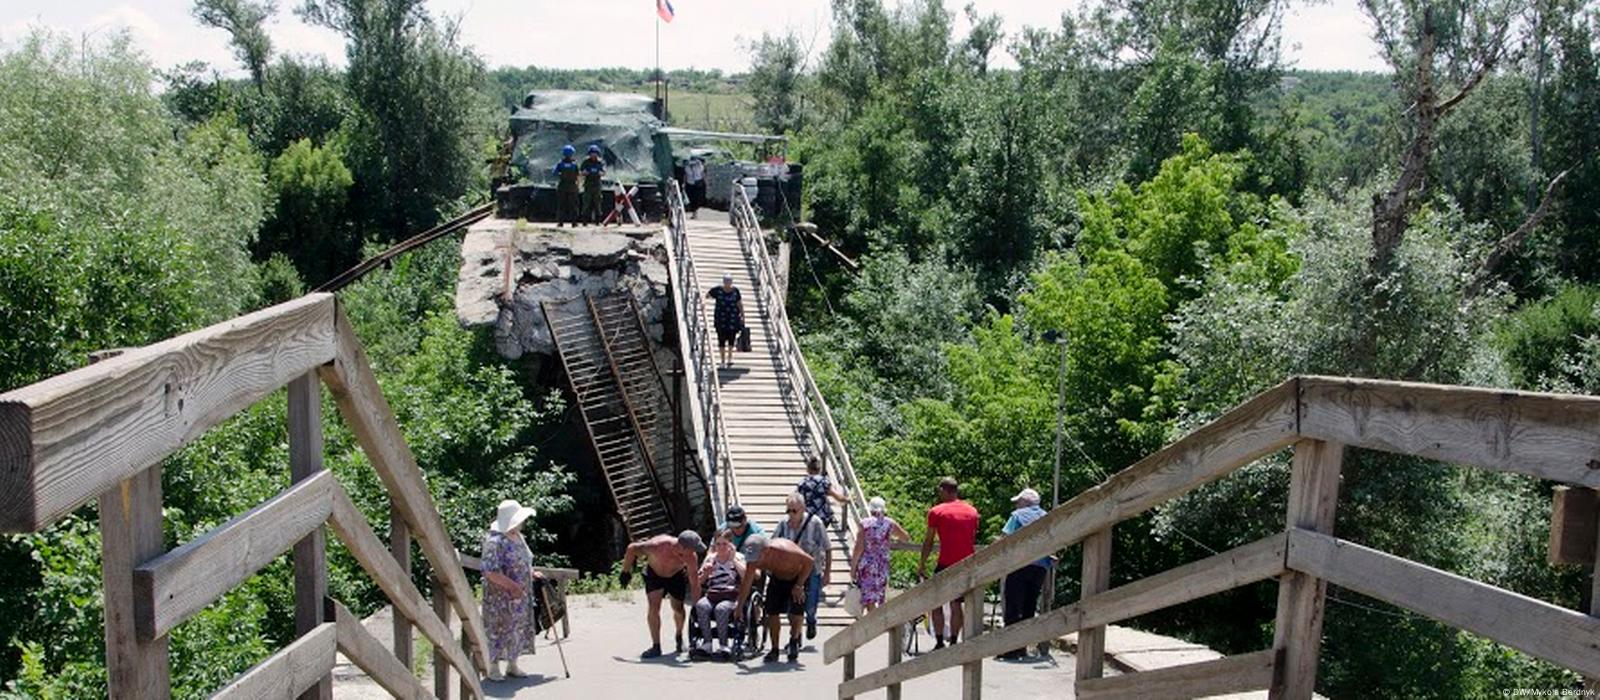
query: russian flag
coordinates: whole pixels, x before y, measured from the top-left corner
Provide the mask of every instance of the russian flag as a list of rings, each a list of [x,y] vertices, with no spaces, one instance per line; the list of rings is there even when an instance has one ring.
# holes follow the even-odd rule
[[[673,7],[669,0],[656,0],[658,16],[664,21],[670,23],[676,14]]]

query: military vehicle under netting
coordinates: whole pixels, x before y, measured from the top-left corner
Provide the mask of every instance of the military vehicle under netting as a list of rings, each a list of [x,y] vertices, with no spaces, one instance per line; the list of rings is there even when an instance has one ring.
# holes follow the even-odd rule
[[[659,219],[663,209],[664,182],[671,178],[682,179],[683,165],[691,154],[700,156],[707,164],[708,203],[726,209],[732,184],[742,183],[756,207],[765,215],[784,220],[799,208],[800,168],[783,160],[784,137],[700,131],[667,127],[660,117],[660,102],[650,97],[638,94],[551,90],[530,92],[508,118],[511,137],[494,182],[499,217],[552,221],[556,214],[556,177],[552,172],[564,145],[574,146],[581,161],[590,144],[599,147],[607,169],[603,190],[608,212],[619,182],[630,190],[636,185],[635,208],[644,220]],[[714,148],[714,144],[753,146],[758,161],[737,160],[729,148]]]

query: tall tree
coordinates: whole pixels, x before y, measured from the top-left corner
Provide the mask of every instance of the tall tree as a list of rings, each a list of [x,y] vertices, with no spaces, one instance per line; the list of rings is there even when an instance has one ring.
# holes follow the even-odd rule
[[[264,81],[266,70],[272,51],[271,41],[263,26],[265,22],[276,10],[276,0],[196,0],[192,11],[197,20],[206,25],[227,31],[236,57],[249,70],[252,82],[259,91],[264,89]]]
[[[346,78],[356,111],[349,133],[351,140],[347,161],[356,179],[349,203],[381,239],[395,239],[438,222],[441,210],[466,193],[473,182],[478,121],[472,118],[484,72],[480,61],[458,43],[455,24],[435,24],[426,11],[423,0],[306,0],[298,11],[309,22],[334,29],[346,37],[349,67]]]
[[[754,117],[757,124],[770,133],[780,134],[803,127],[803,116],[799,99],[799,88],[806,57],[796,36],[792,32],[776,37],[764,32],[753,48],[753,59],[747,85],[755,103]]]

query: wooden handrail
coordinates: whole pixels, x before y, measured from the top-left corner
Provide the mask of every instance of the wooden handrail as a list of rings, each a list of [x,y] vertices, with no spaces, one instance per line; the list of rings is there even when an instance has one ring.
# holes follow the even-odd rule
[[[1359,379],[1297,376],[1255,397],[1065,503],[1041,519],[893,599],[834,636],[824,646],[825,660],[846,659],[840,699],[888,686],[892,697],[902,681],[965,663],[970,672],[986,656],[1077,630],[1085,630],[1274,576],[1281,576],[1274,649],[1161,671],[1098,679],[1098,672],[1079,673],[1082,697],[1179,697],[1202,687],[1218,692],[1271,688],[1275,697],[1309,698],[1320,644],[1324,585],[1333,583],[1500,642],[1592,678],[1600,677],[1600,658],[1594,654],[1600,619],[1340,540],[1331,535],[1342,451],[1349,446],[1420,456],[1588,486],[1600,484],[1600,398]],[[1069,607],[855,678],[854,651],[944,601],[965,596],[1029,562],[1069,546],[1291,444],[1294,448],[1286,533],[1085,598]]]
[[[824,646],[825,660],[830,663],[893,628],[912,620],[935,607],[997,579],[1022,566],[1077,543],[1085,537],[1211,481],[1295,441],[1295,380],[1289,380],[1249,401],[1065,503],[1037,521],[895,597],[829,639]]]
[[[675,180],[669,180],[667,196],[670,211],[668,227],[664,238],[670,262],[669,276],[680,323],[676,324],[680,351],[684,361],[685,380],[695,401],[691,402],[691,420],[695,434],[696,452],[712,497],[713,507],[723,512],[715,513],[713,519],[719,521],[728,506],[738,502],[738,494],[732,479],[721,407],[720,387],[713,364],[715,359],[705,318],[704,300],[700,293],[694,259],[687,238],[683,193]],[[717,478],[719,473],[724,479],[719,491]]]
[[[394,613],[411,621],[434,645],[471,686],[475,695],[483,697],[478,678],[465,654],[452,637],[447,623],[432,611],[412,581],[409,572],[402,570],[373,531],[363,515],[341,487],[332,491],[332,512],[330,523],[351,553],[393,604]]]
[[[308,296],[116,356],[0,395],[0,532],[34,532],[49,526],[99,494],[164,459],[223,420],[334,357],[336,346],[333,323],[335,302],[330,294]]]
[[[319,373],[348,425],[389,493],[394,507],[402,513],[421,549],[445,587],[445,591],[460,619],[479,669],[486,672],[489,666],[487,637],[473,592],[454,554],[455,550],[414,457],[378,384],[359,341],[342,310],[336,310],[335,329],[339,349],[334,362],[319,368]]]
[[[858,524],[867,511],[867,503],[847,450],[843,443],[824,398],[811,373],[794,335],[787,316],[785,300],[776,292],[777,273],[762,238],[757,216],[742,186],[735,184],[730,197],[733,221],[744,245],[755,264],[761,302],[769,309],[769,318],[784,370],[783,375],[789,382],[807,422],[807,430],[822,436],[817,449],[829,458],[822,461],[833,474],[834,481],[845,487],[851,507],[844,512],[846,520]]]
[[[263,691],[303,690],[326,683],[338,634],[333,619],[315,609],[308,613],[312,624],[299,626],[301,602],[323,606],[317,575],[302,581],[299,570],[322,571],[320,527],[329,523],[394,603],[397,611],[422,629],[463,677],[464,692],[482,697],[478,671],[487,669],[487,642],[477,605],[434,502],[355,335],[333,295],[314,294],[146,347],[131,349],[84,368],[0,395],[0,531],[29,532],[44,529],[90,498],[100,497],[107,614],[108,683],[113,697],[166,697],[170,694],[166,635],[178,624],[293,547],[295,551],[298,640],[222,689],[220,697],[255,697]],[[160,543],[160,461],[224,420],[286,385],[290,387],[291,460],[296,466],[295,483],[274,498],[169,552]],[[415,531],[447,598],[463,620],[465,645],[452,638],[444,621],[429,610],[418,591],[330,473],[320,470],[321,441],[302,433],[320,426],[315,411],[318,375],[330,391],[409,529]],[[316,541],[311,558],[302,561],[301,545]],[[475,652],[476,668],[465,649]]]

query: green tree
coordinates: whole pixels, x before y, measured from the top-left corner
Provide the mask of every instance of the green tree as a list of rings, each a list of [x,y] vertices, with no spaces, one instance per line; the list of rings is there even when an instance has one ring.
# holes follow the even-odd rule
[[[349,191],[354,181],[350,170],[344,165],[335,146],[317,148],[304,138],[292,144],[271,162],[268,180],[277,197],[277,208],[274,216],[263,229],[259,249],[267,253],[281,253],[288,256],[303,279],[315,286],[356,263],[360,244],[348,222],[345,209]]]
[[[250,72],[251,79],[258,91],[264,90],[266,68],[272,52],[271,40],[263,24],[276,10],[275,0],[254,1],[250,0],[195,0],[192,11],[196,19],[204,25],[228,31],[235,56]]]
[[[466,194],[478,180],[479,145],[485,143],[484,122],[474,119],[484,74],[481,62],[459,44],[455,25],[434,23],[420,0],[306,0],[298,11],[308,22],[335,30],[346,38],[348,66],[346,73],[349,94],[357,109],[346,129],[349,138],[346,162],[356,177],[350,200],[365,224],[382,240],[395,240],[437,223],[441,211]]]
[[[754,101],[754,117],[757,124],[771,134],[783,134],[804,127],[804,115],[800,100],[800,86],[805,59],[798,37],[791,32],[777,37],[764,33],[752,48],[752,65],[745,84]]]

